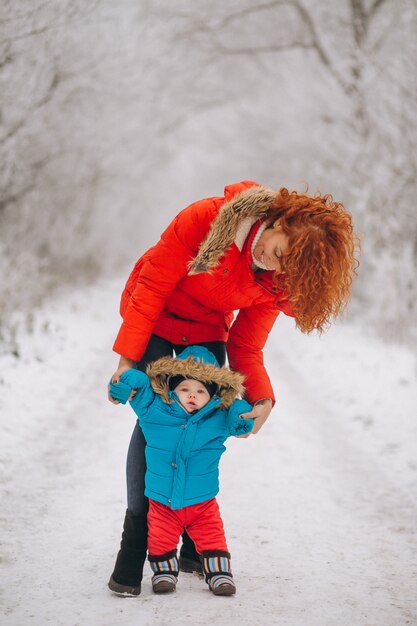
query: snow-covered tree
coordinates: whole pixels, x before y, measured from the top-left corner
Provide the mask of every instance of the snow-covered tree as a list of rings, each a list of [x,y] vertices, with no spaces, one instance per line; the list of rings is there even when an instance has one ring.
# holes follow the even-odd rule
[[[417,216],[413,205],[416,194],[416,79],[413,64],[416,52],[417,3],[413,0],[290,0],[213,2],[182,0],[173,4],[165,0],[130,2],[63,0],[57,3],[19,0],[2,4],[0,21],[0,255],[3,274],[1,300],[4,340],[13,326],[12,314],[17,310],[29,312],[56,287],[93,279],[101,273],[115,272],[125,263],[131,264],[179,208],[201,196],[221,194],[223,185],[247,177],[265,184],[331,193],[352,211],[364,247],[353,309],[384,334],[409,336],[416,298]]]

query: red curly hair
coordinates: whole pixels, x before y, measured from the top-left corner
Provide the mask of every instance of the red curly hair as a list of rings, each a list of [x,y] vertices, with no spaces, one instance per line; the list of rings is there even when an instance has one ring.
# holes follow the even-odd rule
[[[268,219],[271,223],[278,219],[282,229],[289,239],[288,252],[280,259],[283,273],[280,278],[284,283],[296,317],[298,327],[304,332],[308,333],[315,329],[321,332],[326,328],[332,319],[342,313],[350,297],[350,288],[359,263],[354,255],[359,246],[359,241],[353,231],[352,219],[350,213],[344,209],[343,205],[334,201],[331,195],[322,196],[318,194],[314,197],[281,188],[277,194],[275,203],[268,212]]]

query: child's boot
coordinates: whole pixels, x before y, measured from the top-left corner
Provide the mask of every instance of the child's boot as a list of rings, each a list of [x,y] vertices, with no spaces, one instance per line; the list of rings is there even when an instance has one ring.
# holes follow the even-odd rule
[[[152,586],[154,593],[166,593],[175,591],[179,570],[176,549],[170,552],[162,555],[155,556],[151,555],[148,556],[152,570],[154,574],[152,578]]]
[[[202,551],[203,567],[206,581],[211,591],[216,595],[229,596],[236,593],[236,587],[233,580],[232,572],[230,566],[230,553],[220,550],[214,550],[210,551]]]

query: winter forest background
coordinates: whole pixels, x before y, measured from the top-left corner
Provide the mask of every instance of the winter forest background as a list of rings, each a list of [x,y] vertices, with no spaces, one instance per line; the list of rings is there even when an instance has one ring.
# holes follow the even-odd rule
[[[36,308],[57,289],[114,274],[131,266],[146,246],[152,244],[175,213],[194,200],[209,195],[221,195],[225,184],[248,178],[269,186],[330,193],[352,211],[362,243],[361,264],[349,315],[387,339],[413,342],[416,314],[417,216],[415,201],[417,194],[417,76],[415,65],[417,46],[417,1],[411,0],[305,0],[153,1],[3,0],[0,19],[0,257],[3,285],[0,293],[2,350],[19,352],[19,331],[30,329]]]

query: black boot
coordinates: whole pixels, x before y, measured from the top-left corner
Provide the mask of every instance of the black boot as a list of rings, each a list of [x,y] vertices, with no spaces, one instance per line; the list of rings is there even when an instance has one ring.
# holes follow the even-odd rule
[[[147,519],[146,515],[135,516],[128,510],[126,510],[122,538],[119,551],[117,557],[115,567],[108,584],[109,589],[118,594],[126,596],[136,596],[140,594],[144,563],[146,559],[147,547]]]
[[[200,557],[196,550],[194,543],[185,530],[182,536],[183,542],[180,550],[179,561],[179,570],[183,572],[193,573],[194,572],[203,575],[203,570]]]

